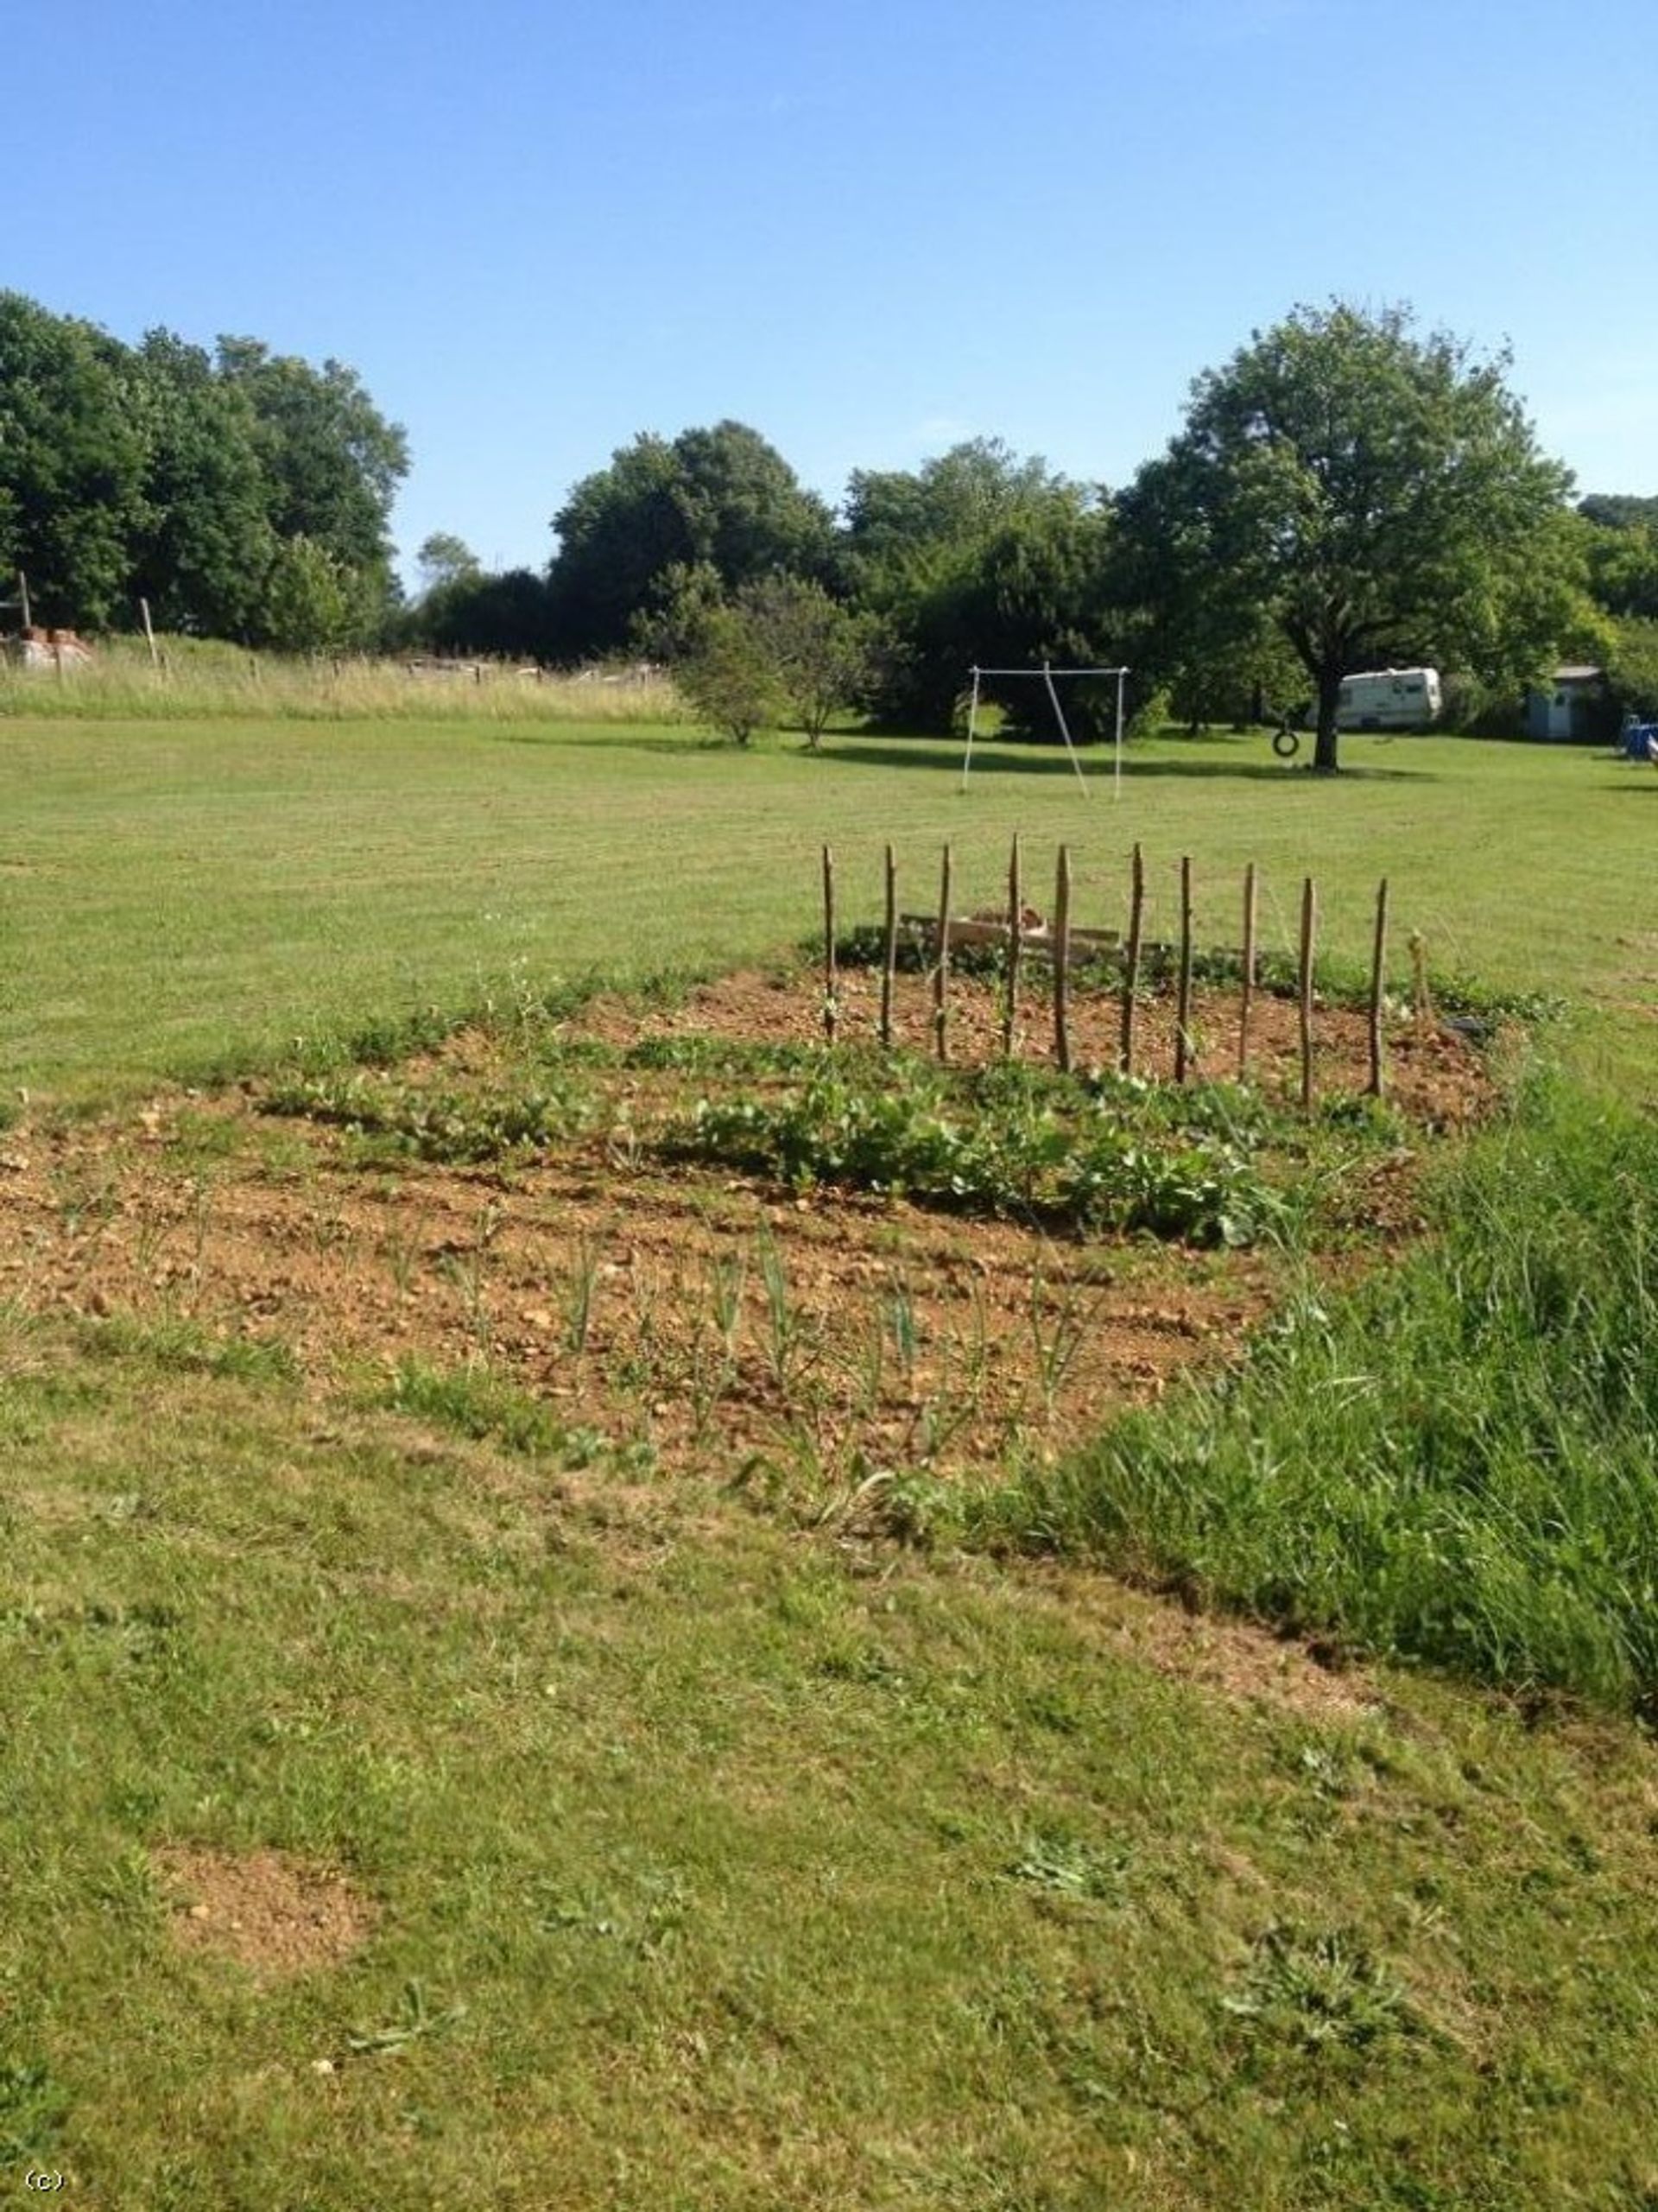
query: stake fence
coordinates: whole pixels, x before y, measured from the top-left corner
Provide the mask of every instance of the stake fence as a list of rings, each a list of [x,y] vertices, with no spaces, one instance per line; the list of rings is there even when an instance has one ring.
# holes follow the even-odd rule
[[[940,850],[936,907],[926,913],[905,912],[901,905],[898,857],[891,843],[884,847],[884,909],[881,938],[878,1040],[883,1049],[895,1045],[895,993],[901,943],[907,938],[922,951],[929,996],[932,1049],[941,1064],[951,1060],[952,954],[987,947],[1003,953],[999,1052],[1005,1060],[1017,1052],[1026,964],[1046,960],[1053,973],[1053,1061],[1065,1073],[1072,1069],[1078,962],[1117,965],[1116,1068],[1127,1077],[1142,1074],[1139,1015],[1147,997],[1145,975],[1151,957],[1174,983],[1173,1081],[1188,1083],[1203,1063],[1229,1066],[1240,1083],[1249,1081],[1260,985],[1259,918],[1262,875],[1253,860],[1242,872],[1241,948],[1219,947],[1208,956],[1212,966],[1237,978],[1236,1038],[1231,1048],[1199,1036],[1193,1017],[1193,986],[1200,955],[1196,940],[1197,882],[1190,855],[1178,861],[1177,932],[1171,942],[1153,941],[1146,933],[1150,903],[1145,856],[1138,842],[1129,856],[1126,929],[1079,928],[1075,919],[1075,878],[1070,846],[1058,846],[1051,921],[1025,905],[1026,865],[1020,837],[1013,838],[1003,902],[966,915],[955,912],[955,861],[948,842]],[[1317,1100],[1319,888],[1311,875],[1302,880],[1294,960],[1299,1096],[1308,1112]],[[1386,1036],[1390,908],[1389,883],[1383,878],[1376,890],[1366,998],[1369,1097],[1383,1098],[1388,1087]],[[820,853],[823,913],[822,1028],[831,1047],[845,1036],[837,941],[837,872],[834,855],[826,845]],[[1414,931],[1409,938],[1413,1005],[1419,1039],[1433,1018],[1425,940]]]

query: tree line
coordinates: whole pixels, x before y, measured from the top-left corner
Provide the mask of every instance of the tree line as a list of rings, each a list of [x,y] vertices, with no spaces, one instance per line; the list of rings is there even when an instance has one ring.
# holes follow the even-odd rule
[[[383,636],[400,609],[388,523],[397,485],[408,467],[406,436],[380,414],[354,371],[332,359],[317,367],[250,338],[221,338],[212,352],[160,328],[130,346],[83,320],[55,315],[16,292],[0,292],[0,595],[22,571],[36,622],[97,631],[135,627],[142,599],[157,627],[295,650],[366,643]]]
[[[673,662],[691,695],[734,735],[791,719],[815,743],[831,713],[850,705],[895,729],[949,728],[970,665],[1128,665],[1132,696],[1194,722],[1313,712],[1319,765],[1334,765],[1338,682],[1357,667],[1431,663],[1456,675],[1459,719],[1510,712],[1521,686],[1563,656],[1608,666],[1621,704],[1658,708],[1658,500],[1598,494],[1575,503],[1568,472],[1541,450],[1502,355],[1484,359],[1447,333],[1419,330],[1408,308],[1300,307],[1194,383],[1181,430],[1123,487],[1078,482],[989,438],[967,440],[911,471],[854,471],[838,510],[808,488],[761,433],[737,421],[637,438],[574,485],[552,520],[556,546],[544,569],[489,573],[459,537],[440,532],[419,549],[420,588],[406,601],[395,580],[388,521],[408,447],[345,366],[313,367],[247,339],[221,339],[212,354],[163,331],[129,348],[94,327],[0,294],[0,571],[26,568],[42,618],[121,627],[145,597],[158,624],[295,649],[390,643],[566,664],[640,653]],[[1077,733],[1101,732],[1116,709],[1114,684],[1076,700]],[[1023,686],[1001,700],[1010,719],[1043,722],[1040,690]]]

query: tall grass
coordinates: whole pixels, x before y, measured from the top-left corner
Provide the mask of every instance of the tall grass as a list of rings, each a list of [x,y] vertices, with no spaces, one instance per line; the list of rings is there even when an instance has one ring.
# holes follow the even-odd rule
[[[1658,1700],[1658,1128],[1553,1083],[1528,1092],[1509,1125],[1475,1144],[1440,1176],[1430,1195],[1433,1235],[1403,1263],[1338,1299],[1305,1291],[1234,1375],[1191,1386],[1156,1411],[1122,1419],[1085,1454],[982,1508],[989,1528],[1028,1545],[1086,1550],[1295,1629],[1321,1627],[1367,1649],[1421,1659],[1516,1689],[1551,1688],[1654,1712]]]
[[[117,637],[98,642],[88,666],[30,668],[0,658],[0,714],[75,719],[183,719],[254,716],[305,720],[433,719],[470,723],[509,721],[648,723],[684,720],[687,711],[670,681],[657,671],[642,667],[598,667],[566,674],[544,672],[528,665],[490,661],[440,661],[413,654],[401,657],[256,653],[208,641],[168,637],[158,640],[155,662],[142,641]]]

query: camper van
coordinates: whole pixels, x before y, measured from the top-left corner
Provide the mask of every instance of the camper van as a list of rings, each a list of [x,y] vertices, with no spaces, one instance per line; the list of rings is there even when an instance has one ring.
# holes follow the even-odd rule
[[[1430,667],[1356,673],[1344,678],[1340,687],[1336,724],[1339,731],[1426,729],[1438,719],[1442,706],[1439,673]]]

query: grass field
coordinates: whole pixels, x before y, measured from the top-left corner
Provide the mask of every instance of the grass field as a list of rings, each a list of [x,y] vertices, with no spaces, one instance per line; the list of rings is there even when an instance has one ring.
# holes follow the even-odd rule
[[[46,724],[0,720],[0,770],[9,795],[0,837],[0,1079],[61,1094],[269,1058],[297,1036],[337,1031],[426,1005],[455,1008],[598,968],[614,975],[721,963],[799,939],[817,922],[817,845],[835,844],[848,917],[877,916],[883,840],[897,844],[906,903],[933,904],[940,841],[952,840],[967,903],[1002,897],[1009,833],[1022,831],[1035,881],[1045,882],[1060,839],[1073,844],[1082,917],[1120,922],[1132,842],[1147,851],[1156,928],[1172,929],[1179,857],[1195,858],[1200,935],[1235,942],[1240,871],[1251,858],[1262,868],[1264,941],[1290,945],[1302,875],[1319,879],[1326,944],[1363,955],[1376,876],[1393,879],[1396,941],[1421,929],[1435,963],[1509,986],[1570,992],[1619,1017],[1596,1030],[1626,1079],[1650,1066],[1658,930],[1642,907],[1658,820],[1658,776],[1584,753],[1422,739],[1348,741],[1352,773],[1332,783],[1278,767],[1262,738],[1164,740],[1132,754],[1118,804],[1102,762],[1088,800],[1052,751],[987,748],[963,796],[952,747],[842,738],[815,758],[783,742],[744,755],[680,731],[355,723]]]
[[[1533,1117],[1437,1169],[1450,1226],[1357,1290],[1303,1285],[1306,1353],[1275,1341],[1202,1420],[1168,1402],[1078,1458],[1038,1455],[984,1518],[1006,1553],[956,1544],[934,1482],[774,1487],[697,1448],[668,1460],[589,1424],[588,1380],[648,1230],[640,1121],[608,1122],[544,1188],[506,1149],[436,1168],[359,1126],[334,1142],[165,1085],[236,1068],[269,1075],[294,1047],[495,1005],[474,1087],[508,1068],[546,1116],[579,1081],[643,1086],[619,1046],[576,1048],[535,1012],[572,980],[769,960],[817,922],[817,844],[836,844],[848,920],[874,917],[885,839],[924,906],[948,836],[970,904],[998,897],[1014,827],[1035,870],[1072,841],[1085,921],[1117,922],[1138,838],[1166,929],[1181,853],[1196,860],[1201,936],[1231,941],[1242,865],[1261,864],[1268,941],[1287,945],[1301,874],[1319,877],[1331,949],[1360,960],[1378,874],[1441,968],[1578,1002],[1543,1048],[1643,1106],[1654,1076],[1658,929],[1645,913],[1658,780],[1585,755],[1433,741],[1355,741],[1336,784],[1280,770],[1260,739],[1161,739],[1085,801],[1051,756],[990,748],[964,798],[952,749],[843,737],[820,759],[780,742],[742,756],[670,728],[0,721],[0,1062],[12,1125],[0,1134],[0,1702],[7,1719],[0,1811],[0,2173],[63,2175],[60,2200],[118,2212],[394,2212],[487,2202],[527,2212],[1098,2212],[1656,2209],[1658,1769],[1649,1733],[1619,1711],[1651,1665],[1650,1405],[1658,1303],[1644,1132]],[[794,1283],[852,1239],[816,1200],[743,1189],[718,1162],[707,1190],[674,1184],[716,1304],[729,1215],[750,1241],[747,1345],[785,1386]],[[1136,1244],[1109,1253],[1136,1311],[1225,1290],[1224,1257],[1179,1259]],[[905,1258],[908,1215],[859,1215],[870,1267],[974,1276],[959,1221]],[[441,1369],[374,1353],[381,1323],[424,1293],[472,1343]],[[373,1081],[421,1136],[469,1134],[441,1067]],[[642,1318],[627,1347],[642,1425],[673,1426],[670,1329]],[[562,1334],[545,1398],[508,1385],[504,1336],[535,1338],[544,1305]],[[1114,1514],[1124,1565],[1173,1568],[1185,1605],[1088,1564]],[[1535,1590],[1572,1597],[1540,1625],[1569,1658],[1551,1676],[1516,1641]],[[307,1283],[351,1287],[305,1330],[284,1325]],[[1427,1450],[1458,1517],[1397,1480]],[[1491,1455],[1521,1425],[1503,1491],[1481,1522]],[[1335,1586],[1369,1542],[1363,1604]]]

